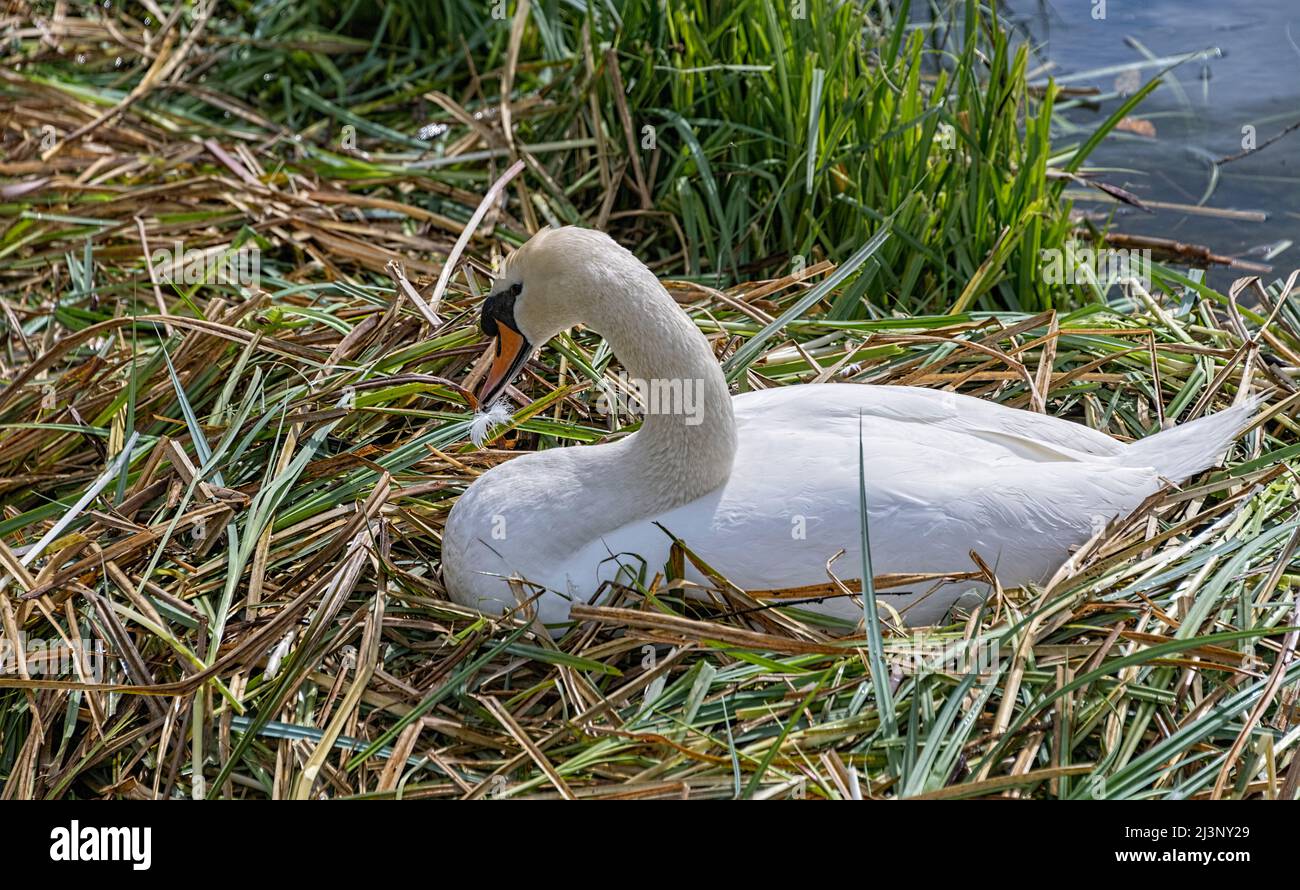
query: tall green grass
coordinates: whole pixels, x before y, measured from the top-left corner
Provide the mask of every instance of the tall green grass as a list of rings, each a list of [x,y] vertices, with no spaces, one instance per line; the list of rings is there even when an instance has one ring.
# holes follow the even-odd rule
[[[1117,116],[1080,145],[1052,146],[1054,90],[1032,91],[1026,83],[1027,47],[1014,45],[995,17],[976,2],[937,5],[915,16],[909,4],[688,0],[666,4],[619,0],[531,3],[514,60],[510,56],[511,29],[522,7],[473,2],[230,3],[234,11],[207,25],[230,41],[206,79],[285,130],[314,172],[369,188],[399,174],[424,177],[431,186],[404,199],[462,222],[465,209],[444,188],[481,182],[484,159],[479,151],[460,163],[445,155],[463,130],[430,96],[436,90],[491,125],[500,119],[502,83],[509,81],[516,143],[548,171],[520,210],[526,221],[594,225],[613,230],[659,270],[722,285],[852,255],[893,213],[895,236],[868,270],[831,307],[833,317],[852,319],[880,311],[930,312],[957,307],[1033,311],[1057,304],[1064,292],[1042,283],[1040,249],[1060,248],[1071,233],[1063,181],[1046,177],[1052,156],[1077,168]],[[197,95],[168,96],[170,108],[223,129],[242,129],[239,117]],[[354,127],[361,153],[339,149],[345,127]],[[420,132],[429,123],[452,125],[447,131]]]

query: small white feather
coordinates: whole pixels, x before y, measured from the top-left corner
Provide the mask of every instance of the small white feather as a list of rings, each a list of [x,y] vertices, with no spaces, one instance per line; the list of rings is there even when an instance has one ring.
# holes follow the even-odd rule
[[[486,411],[480,410],[476,412],[472,420],[470,430],[470,438],[475,446],[482,446],[492,428],[506,424],[511,420],[513,412],[512,406],[506,399],[499,399],[488,407]]]

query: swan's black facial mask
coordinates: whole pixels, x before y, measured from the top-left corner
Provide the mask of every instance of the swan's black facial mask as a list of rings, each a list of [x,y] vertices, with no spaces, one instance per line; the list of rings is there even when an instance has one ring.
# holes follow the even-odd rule
[[[522,283],[517,283],[508,288],[488,296],[481,308],[480,326],[485,334],[495,339],[495,357],[478,396],[480,406],[487,407],[494,401],[518,373],[527,359],[532,347],[519,330],[514,317],[515,303],[522,289]]]

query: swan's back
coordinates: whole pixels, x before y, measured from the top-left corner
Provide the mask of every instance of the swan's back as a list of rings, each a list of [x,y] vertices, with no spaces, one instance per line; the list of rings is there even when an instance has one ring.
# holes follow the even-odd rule
[[[910,425],[915,431],[913,438],[934,436],[937,431],[972,437],[987,457],[999,448],[1021,453],[1028,459],[1084,459],[1088,456],[1118,455],[1124,448],[1119,442],[1086,426],[1047,415],[1015,409],[984,400],[945,391],[903,386],[842,384],[811,384],[739,394],[732,400],[738,424],[753,435],[761,435],[764,427],[777,430],[804,430],[815,437],[842,437],[848,425],[856,442],[859,416],[865,434],[869,435],[880,421]],[[1057,450],[1062,453],[1053,457],[1050,452]],[[901,433],[907,427],[894,427]]]

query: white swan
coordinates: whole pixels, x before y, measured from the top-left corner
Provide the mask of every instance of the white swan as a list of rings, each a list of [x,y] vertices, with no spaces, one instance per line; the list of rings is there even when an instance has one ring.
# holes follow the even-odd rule
[[[670,556],[668,530],[732,583],[750,592],[813,586],[829,590],[828,561],[844,550],[831,569],[840,579],[860,579],[859,426],[861,421],[873,573],[970,573],[972,549],[995,569],[1004,588],[1042,582],[1107,521],[1130,512],[1167,481],[1178,482],[1214,463],[1255,408],[1252,401],[1127,445],[1081,425],[952,393],[909,387],[845,384],[795,385],[732,396],[705,337],[642,263],[603,233],[573,227],[541,231],[510,257],[482,310],[482,329],[496,339],[496,357],[482,389],[481,404],[490,405],[536,347],[579,322],[602,334],[632,379],[661,383],[659,411],[647,413],[640,430],[613,443],[526,453],[479,476],[453,506],[442,538],[443,579],[452,600],[493,614],[510,609],[539,590],[538,615],[548,625],[566,621],[571,603],[589,600],[622,570],[654,577]],[[884,589],[877,596],[915,626],[939,621],[972,581]],[[857,597],[838,596],[803,607],[855,619],[863,614]],[[687,579],[704,582],[687,562]]]

